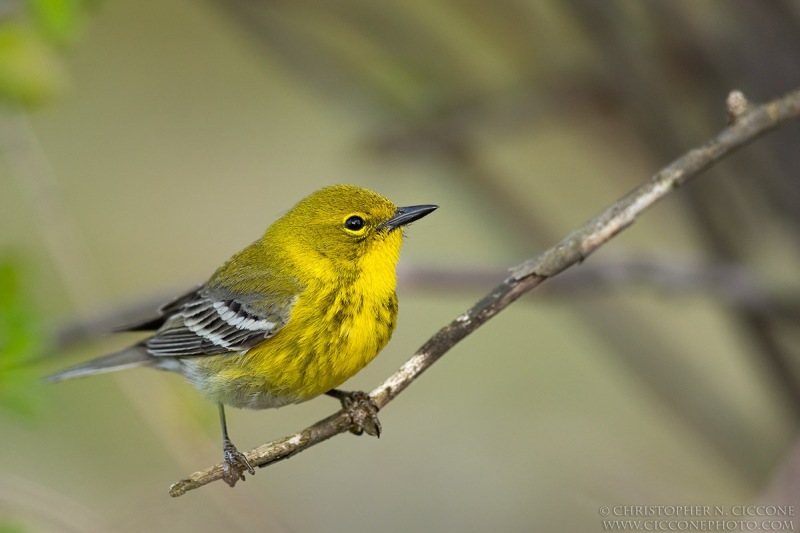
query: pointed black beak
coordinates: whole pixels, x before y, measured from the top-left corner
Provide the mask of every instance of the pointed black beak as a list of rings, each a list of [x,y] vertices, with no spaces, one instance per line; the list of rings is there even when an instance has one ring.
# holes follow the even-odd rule
[[[426,205],[419,205],[403,207],[399,207],[391,218],[381,225],[390,231],[396,229],[419,219],[429,214],[439,207],[436,205],[424,204]]]

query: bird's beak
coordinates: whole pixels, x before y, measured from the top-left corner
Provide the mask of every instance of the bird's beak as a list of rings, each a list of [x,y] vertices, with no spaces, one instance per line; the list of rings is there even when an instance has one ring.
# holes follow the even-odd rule
[[[380,226],[386,228],[391,231],[417,220],[427,215],[437,209],[437,205],[426,204],[424,205],[417,205],[397,208],[394,215]]]

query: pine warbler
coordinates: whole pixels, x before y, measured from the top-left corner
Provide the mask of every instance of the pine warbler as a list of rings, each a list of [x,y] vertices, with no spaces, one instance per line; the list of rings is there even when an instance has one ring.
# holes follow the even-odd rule
[[[224,479],[232,486],[248,472],[255,473],[245,456],[237,450],[228,436],[223,404],[241,408],[264,409],[302,402],[325,393],[340,399],[345,406],[365,399],[364,393],[346,393],[335,389],[371,361],[387,343],[393,331],[397,315],[396,266],[401,248],[403,227],[437,209],[435,205],[398,206],[374,192],[350,185],[328,186],[308,196],[270,226],[262,237],[235,255],[204,284],[160,308],[156,317],[120,330],[139,331],[156,330],[153,335],[126,349],[79,365],[45,378],[50,382],[136,367],[150,367],[179,373],[218,405],[223,437]]]

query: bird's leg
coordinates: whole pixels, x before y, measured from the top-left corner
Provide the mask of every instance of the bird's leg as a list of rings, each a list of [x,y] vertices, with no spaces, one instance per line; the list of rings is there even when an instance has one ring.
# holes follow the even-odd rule
[[[228,436],[225,414],[223,405],[219,402],[218,406],[223,439],[223,479],[229,486],[234,487],[237,481],[246,479],[243,472],[245,469],[253,476],[255,471],[243,453],[239,452]]]
[[[365,432],[369,435],[379,437],[382,430],[381,424],[377,416],[379,409],[373,399],[366,393],[362,391],[344,391],[337,389],[332,389],[324,394],[337,399],[341,402],[342,408],[350,415],[353,425],[350,430],[352,434],[360,435]]]

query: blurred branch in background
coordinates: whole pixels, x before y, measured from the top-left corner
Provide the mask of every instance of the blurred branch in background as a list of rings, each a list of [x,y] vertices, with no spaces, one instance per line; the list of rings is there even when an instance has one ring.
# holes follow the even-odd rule
[[[399,370],[369,394],[378,411],[395,398],[451,348],[524,294],[570,267],[582,262],[600,247],[629,226],[646,210],[667,195],[725,157],[729,153],[752,141],[765,132],[800,116],[800,89],[781,98],[761,106],[750,108],[743,114],[741,109],[730,110],[735,117],[733,124],[702,146],[692,150],[654,175],[651,179],[616,202],[596,217],[541,254],[512,269],[511,275],[481,300],[431,337]],[[369,411],[357,416],[344,409],[302,431],[252,450],[246,454],[249,464],[261,467],[289,458],[355,426],[360,427],[359,419],[371,416]],[[224,467],[219,464],[171,485],[171,496],[179,496],[223,477]]]
[[[24,195],[25,199],[36,213],[35,220],[38,224],[38,232],[65,290],[72,301],[79,306],[91,307],[97,304],[100,291],[96,286],[95,266],[89,261],[83,237],[72,215],[66,207],[63,190],[47,156],[30,125],[28,117],[18,109],[16,113],[6,113],[0,120],[0,150],[10,170],[10,174]]]
[[[723,96],[735,85],[756,98],[780,93],[800,83],[800,14],[793,0],[708,2],[604,2],[573,0],[558,3],[502,1],[414,4],[390,1],[378,7],[364,3],[217,1],[271,58],[277,58],[304,83],[357,113],[370,117],[375,127],[364,143],[374,155],[412,163],[423,157],[441,165],[457,184],[473,194],[497,228],[527,246],[551,242],[560,231],[523,200],[514,181],[526,180],[492,162],[490,140],[546,122],[556,126],[595,119],[612,123],[616,129],[607,149],[623,157],[614,144],[623,138],[652,161],[664,161],[717,130]],[[768,282],[770,292],[797,294],[800,265],[800,152],[796,151],[797,126],[792,131],[736,157],[679,198],[709,264],[739,265]],[[652,318],[640,313],[627,301],[589,305],[574,304],[574,311],[640,381],[725,457],[733,468],[755,484],[762,483],[787,442],[767,440],[700,382],[689,387],[691,368],[682,368],[674,348],[656,339],[669,337]],[[749,350],[756,371],[752,379],[764,385],[793,416],[787,423],[796,429],[800,417],[799,352],[781,318],[740,298],[720,309]],[[641,343],[660,347],[642,356]],[[672,372],[662,371],[667,360]],[[415,27],[413,39],[405,32]]]
[[[646,44],[654,55],[670,58],[686,74],[702,74],[704,79],[696,106],[698,125],[703,129],[717,113],[715,98],[734,75],[723,75],[722,69],[759,68],[765,76],[752,78],[763,83],[762,90],[778,89],[791,71],[796,79],[800,72],[797,65],[785,60],[787,51],[796,50],[799,44],[796,29],[789,29],[788,4],[781,2],[760,6],[740,1],[738,14],[757,27],[772,46],[769,61],[754,61],[754,50],[726,50],[724,62],[719,53],[720,43],[696,29],[689,50],[683,40],[675,42],[669,29],[673,25],[690,23],[686,12],[657,3],[639,14],[656,37]],[[741,158],[731,172],[743,179],[711,180],[683,199],[705,248],[715,261],[743,263],[751,253],[753,235],[742,235],[738,220],[745,214],[741,208],[741,197],[758,198],[771,191],[783,191],[782,199],[773,198],[765,212],[760,213],[758,226],[767,234],[780,229],[793,233],[794,245],[799,243],[800,188],[795,174],[776,168],[767,171],[774,161],[796,160],[794,166],[798,168],[796,148],[791,148],[791,157],[764,157],[762,150]],[[659,68],[636,49],[624,30],[625,20],[592,0],[574,0],[568,3],[577,19],[596,45],[597,52],[608,67],[608,86],[639,136],[656,156],[665,157],[678,150],[686,139],[687,117],[670,114],[664,106],[652,105],[653,101],[667,101],[675,95],[674,72]],[[779,332],[771,326],[772,318],[757,310],[733,302],[728,310],[739,331],[745,332],[756,349],[760,365],[769,371],[772,380],[791,405],[796,417],[800,418],[800,383],[792,363],[796,358],[778,338]],[[788,146],[782,138],[766,149],[785,153]],[[744,179],[755,174],[769,176],[772,184],[766,188],[761,180]],[[726,43],[731,48],[740,46],[738,39]],[[742,63],[731,63],[732,57],[742,58]],[[767,72],[761,67],[768,63],[771,67]]]
[[[800,320],[800,293],[774,293],[752,272],[736,264],[716,264],[663,254],[651,256],[636,255],[600,258],[555,278],[540,290],[540,295],[558,298],[570,298],[578,294],[587,296],[634,287],[649,289],[669,298],[699,296],[716,299],[723,303],[749,308],[787,320]],[[63,351],[113,331],[123,325],[134,323],[152,315],[153,311],[187,289],[177,288],[172,291],[156,294],[61,325],[55,333],[51,344],[53,351]],[[495,284],[505,275],[505,269],[471,268],[462,266],[442,267],[400,265],[398,272],[398,283],[401,292],[414,291],[445,293],[478,293]]]

